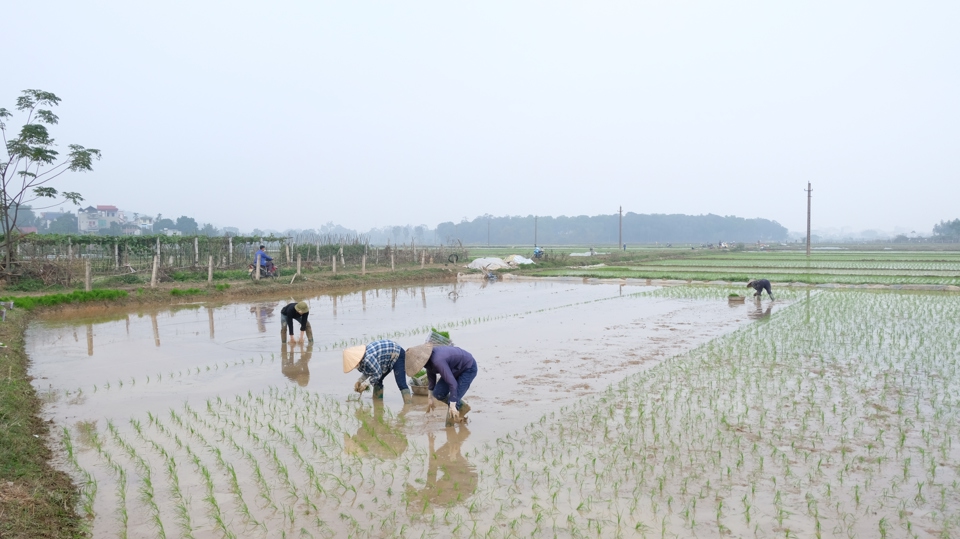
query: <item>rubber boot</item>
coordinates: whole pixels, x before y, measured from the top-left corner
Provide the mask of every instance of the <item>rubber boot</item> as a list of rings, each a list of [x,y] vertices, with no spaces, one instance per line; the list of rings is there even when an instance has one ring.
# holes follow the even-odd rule
[[[306,336],[308,340],[308,343],[313,343],[314,341],[313,333],[312,331],[312,327],[308,321],[306,325],[306,331],[305,329]]]
[[[403,399],[404,404],[411,404],[413,403],[412,392],[410,388],[401,390],[401,394]]]
[[[373,399],[382,400],[384,394],[384,390],[383,386],[374,386],[373,389]]]
[[[287,340],[286,326],[281,326],[281,342],[286,344]]]
[[[464,419],[466,415],[471,409],[471,408],[467,402],[461,400],[459,408],[459,411],[461,419]]]

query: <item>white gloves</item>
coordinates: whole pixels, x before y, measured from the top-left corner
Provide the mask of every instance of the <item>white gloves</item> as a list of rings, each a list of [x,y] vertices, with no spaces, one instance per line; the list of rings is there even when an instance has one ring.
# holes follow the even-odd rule
[[[458,422],[460,418],[459,412],[458,410],[455,402],[451,402],[449,407],[450,413],[454,422]]]

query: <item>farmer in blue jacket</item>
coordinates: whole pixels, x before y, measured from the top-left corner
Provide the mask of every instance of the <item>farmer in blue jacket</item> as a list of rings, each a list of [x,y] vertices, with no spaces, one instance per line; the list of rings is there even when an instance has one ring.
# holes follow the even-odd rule
[[[462,400],[478,372],[476,360],[469,352],[455,346],[434,346],[428,343],[407,349],[406,373],[412,377],[425,367],[431,396],[427,410],[431,412],[435,405],[435,399],[449,404],[447,419],[447,426],[459,421],[470,411],[470,406]]]

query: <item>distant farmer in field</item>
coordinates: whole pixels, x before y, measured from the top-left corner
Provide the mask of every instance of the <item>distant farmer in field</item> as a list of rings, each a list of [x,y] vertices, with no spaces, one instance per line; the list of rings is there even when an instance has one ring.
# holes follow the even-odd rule
[[[378,400],[383,399],[383,383],[388,374],[392,371],[405,404],[412,403],[412,393],[407,384],[405,373],[405,351],[398,343],[388,340],[378,340],[365,345],[361,345],[348,348],[343,351],[343,366],[344,374],[356,369],[362,374],[354,385],[354,389],[357,393],[361,393],[373,383],[373,399]]]
[[[469,412],[470,406],[462,400],[479,371],[474,356],[460,348],[451,346],[434,346],[428,343],[407,349],[406,372],[411,378],[423,368],[426,369],[430,396],[427,412],[432,411],[435,406],[435,399],[449,405],[446,426],[452,426]]]
[[[281,338],[283,342],[289,339],[290,344],[298,341],[294,336],[293,321],[296,320],[300,323],[300,336],[299,341],[303,342],[305,333],[309,343],[314,341],[312,330],[308,320],[309,308],[306,302],[302,301],[298,303],[290,303],[281,309]]]
[[[768,279],[760,279],[758,280],[752,280],[748,282],[746,286],[755,289],[754,297],[759,297],[762,295],[762,291],[766,291],[771,300],[775,298],[772,296],[771,285]]]

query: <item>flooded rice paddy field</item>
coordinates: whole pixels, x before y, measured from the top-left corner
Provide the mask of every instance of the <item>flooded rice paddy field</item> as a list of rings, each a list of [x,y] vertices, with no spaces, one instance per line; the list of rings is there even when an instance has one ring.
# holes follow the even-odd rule
[[[852,291],[780,291],[777,301],[728,306],[725,288],[592,285],[560,280],[371,290],[309,299],[316,341],[313,346],[280,346],[279,301],[224,305],[190,305],[162,311],[91,313],[39,320],[27,333],[36,386],[48,402],[47,413],[63,430],[63,464],[84,486],[83,504],[95,537],[261,537],[526,536],[948,537],[956,534],[960,496],[957,409],[960,296]],[[391,379],[382,405],[350,396],[355,374],[343,375],[339,352],[346,346],[385,336],[408,346],[422,342],[430,326],[448,330],[455,342],[476,355],[481,372],[466,398],[473,408],[468,424],[444,429],[442,411],[425,414],[426,398],[404,406]]]

